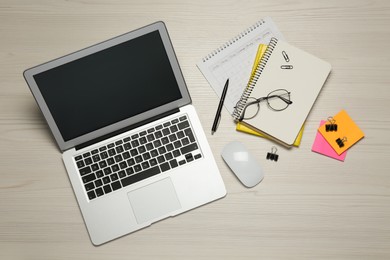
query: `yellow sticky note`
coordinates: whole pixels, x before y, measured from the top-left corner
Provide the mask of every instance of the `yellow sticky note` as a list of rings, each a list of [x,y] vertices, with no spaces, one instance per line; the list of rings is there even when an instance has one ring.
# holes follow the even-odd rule
[[[255,131],[252,129],[239,122],[238,122],[236,126],[236,130],[242,132],[243,132],[254,135],[260,137],[267,138],[266,136],[259,132]],[[293,146],[298,147],[299,147],[303,135],[304,125],[303,125],[298,135],[293,144]]]
[[[334,121],[334,124],[337,124],[337,131],[326,131],[326,124],[322,125],[318,130],[332,147],[336,152],[339,155],[348,149],[357,142],[364,137],[364,133],[361,130],[347,113],[345,110],[341,110],[338,114],[333,117]]]

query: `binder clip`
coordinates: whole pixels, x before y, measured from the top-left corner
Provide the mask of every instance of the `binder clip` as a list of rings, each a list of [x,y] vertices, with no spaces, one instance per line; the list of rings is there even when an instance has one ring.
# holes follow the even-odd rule
[[[330,124],[326,124],[325,127],[326,132],[337,132],[337,124],[335,124],[336,120],[334,119],[332,118],[334,117],[328,117],[328,119],[327,119],[329,123]]]
[[[266,158],[267,160],[276,161],[274,162],[278,161],[278,157],[280,157],[275,153],[277,152],[277,148],[274,146],[271,148],[271,152],[268,152]]]
[[[344,147],[344,143],[348,140],[347,139],[346,137],[341,138],[343,139],[340,138],[336,139],[336,142],[340,148]]]

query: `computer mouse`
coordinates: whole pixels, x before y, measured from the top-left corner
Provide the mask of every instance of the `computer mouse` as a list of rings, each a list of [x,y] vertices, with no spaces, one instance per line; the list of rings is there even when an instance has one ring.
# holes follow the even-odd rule
[[[250,188],[255,186],[263,180],[264,174],[262,169],[260,165],[255,158],[247,149],[241,142],[235,141],[227,144],[223,149],[221,155],[224,160],[243,185]]]

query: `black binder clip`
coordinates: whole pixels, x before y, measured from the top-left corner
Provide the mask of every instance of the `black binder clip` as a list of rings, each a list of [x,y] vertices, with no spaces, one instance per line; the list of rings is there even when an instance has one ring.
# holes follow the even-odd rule
[[[343,139],[340,138],[336,139],[336,142],[340,148],[344,147],[344,143],[348,140],[347,139],[346,137],[341,138]]]
[[[275,153],[277,152],[277,148],[274,146],[271,148],[271,152],[268,152],[266,158],[267,160],[276,161],[274,162],[278,161],[278,157],[280,157]]]
[[[335,118],[334,120],[333,117],[328,117],[327,121],[330,123],[325,125],[326,132],[337,132],[337,124],[335,124],[336,122]]]

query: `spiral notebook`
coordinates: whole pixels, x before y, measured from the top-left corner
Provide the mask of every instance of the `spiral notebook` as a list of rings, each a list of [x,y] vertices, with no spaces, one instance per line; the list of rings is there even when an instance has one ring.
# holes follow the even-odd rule
[[[221,97],[222,89],[228,77],[229,79],[229,87],[224,104],[230,114],[233,114],[234,108],[240,98],[242,93],[246,87],[251,73],[251,69],[257,52],[257,47],[262,43],[267,44],[273,36],[280,39],[285,39],[274,23],[271,18],[267,17],[260,20],[256,23],[240,33],[206,56],[196,64],[218,96]]]
[[[270,138],[286,146],[292,146],[300,131],[300,130],[306,119],[330,72],[331,68],[330,64],[312,55],[289,44],[284,41],[272,38],[261,60],[256,69],[255,76],[251,80],[242,95],[233,114],[234,119],[238,120],[249,98],[256,98],[265,97],[271,92],[277,89],[285,89],[290,92],[292,104],[282,111],[276,111],[272,110],[267,107],[267,102],[260,102],[260,111],[257,116],[251,119],[244,119],[241,123],[254,130],[258,131]]]

